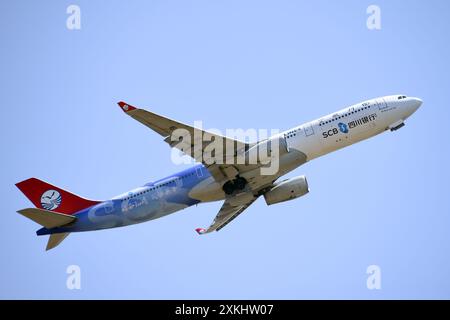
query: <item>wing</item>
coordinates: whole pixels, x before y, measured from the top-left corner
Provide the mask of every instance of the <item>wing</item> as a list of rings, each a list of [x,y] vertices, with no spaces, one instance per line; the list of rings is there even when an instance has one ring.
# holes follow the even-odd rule
[[[197,161],[203,163],[208,169],[216,181],[220,182],[227,178],[232,180],[244,166],[237,165],[236,157],[250,148],[250,144],[237,140],[229,138],[181,123],[151,112],[137,108],[121,101],[118,104],[125,113],[161,135],[169,145],[192,157]],[[217,148],[213,153],[210,144],[213,143]],[[217,152],[217,150],[223,150],[223,152]]]
[[[201,228],[197,228],[196,230],[198,234],[202,234],[209,233],[213,231],[219,231],[233,220],[254,202],[258,197],[253,195],[251,192],[246,192],[227,198],[223,204],[219,212],[216,216],[212,224],[206,229]]]

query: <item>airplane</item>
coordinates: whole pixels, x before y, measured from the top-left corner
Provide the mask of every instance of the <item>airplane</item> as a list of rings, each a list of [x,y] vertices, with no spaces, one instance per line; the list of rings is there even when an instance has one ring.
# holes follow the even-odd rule
[[[239,215],[261,196],[265,198],[267,206],[301,197],[310,192],[306,176],[300,176],[279,180],[283,176],[298,167],[316,158],[374,136],[388,130],[395,131],[404,126],[404,121],[414,113],[422,104],[422,99],[400,95],[391,95],[365,101],[269,137],[258,142],[248,143],[203,130],[133,106],[122,101],[117,104],[126,115],[140,122],[162,136],[169,145],[190,156],[199,162],[192,167],[154,182],[149,183],[105,201],[89,200],[36,178],[31,178],[15,184],[33,204],[36,208],[25,208],[17,212],[41,225],[36,235],[50,235],[46,249],[49,250],[59,245],[70,233],[105,229],[130,225],[156,219],[202,202],[224,201],[217,215],[209,227],[195,229],[199,235],[221,230]],[[205,155],[211,140],[217,140],[224,146],[233,146],[232,152],[220,153],[214,158],[211,154]],[[278,170],[268,174],[261,173],[274,160],[278,161]],[[197,133],[209,136],[210,139],[195,139]],[[249,161],[250,156],[258,152],[255,161]],[[173,136],[179,130],[184,131],[183,135]],[[190,147],[197,148],[197,155]],[[178,143],[184,139],[186,143]]]

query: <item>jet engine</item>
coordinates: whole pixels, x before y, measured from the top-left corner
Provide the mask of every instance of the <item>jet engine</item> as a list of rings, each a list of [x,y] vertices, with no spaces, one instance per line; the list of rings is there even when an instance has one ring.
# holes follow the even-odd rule
[[[306,177],[304,176],[298,176],[300,177],[291,178],[274,184],[274,187],[264,194],[265,202],[269,205],[291,200],[302,196],[308,193],[309,189]]]

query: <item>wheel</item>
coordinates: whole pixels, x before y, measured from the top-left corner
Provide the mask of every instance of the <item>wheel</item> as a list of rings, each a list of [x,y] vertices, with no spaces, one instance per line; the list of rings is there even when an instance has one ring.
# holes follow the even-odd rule
[[[225,193],[225,194],[230,195],[233,193],[235,188],[233,183],[230,181],[229,181],[225,183],[222,188]]]

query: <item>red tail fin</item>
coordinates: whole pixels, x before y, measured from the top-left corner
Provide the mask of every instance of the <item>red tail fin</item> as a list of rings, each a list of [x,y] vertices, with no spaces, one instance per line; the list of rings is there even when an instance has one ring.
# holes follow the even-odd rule
[[[48,210],[66,214],[73,214],[81,210],[99,203],[101,201],[94,201],[83,198],[57,187],[35,178],[31,178],[15,184],[37,208],[41,208]]]

